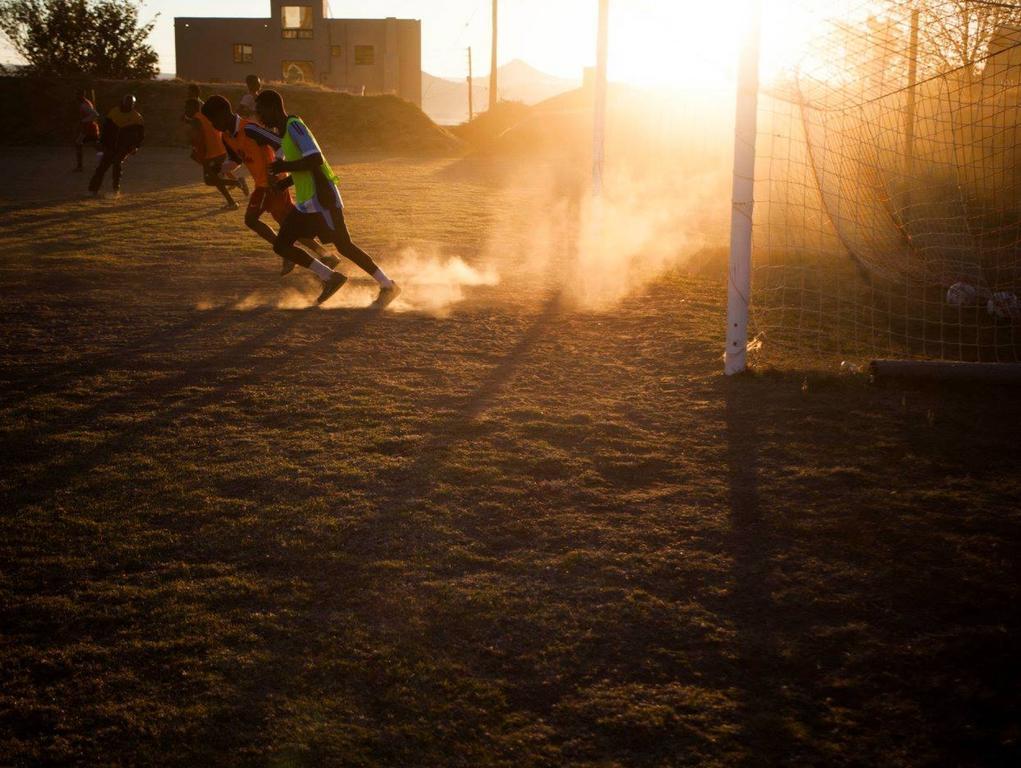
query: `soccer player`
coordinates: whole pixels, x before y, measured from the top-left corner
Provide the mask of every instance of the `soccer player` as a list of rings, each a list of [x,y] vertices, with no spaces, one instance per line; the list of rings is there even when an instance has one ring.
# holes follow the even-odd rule
[[[191,121],[187,113],[187,105],[189,101],[193,99],[198,100],[201,105],[202,102],[199,85],[195,83],[190,83],[187,88],[187,97],[185,103],[185,111],[181,116],[181,122],[186,125],[190,125]]]
[[[99,115],[91,101],[86,96],[85,89],[79,89],[76,94],[78,102],[77,106],[78,118],[76,125],[74,144],[75,144],[76,166],[72,171],[77,172],[83,172],[83,145],[87,143],[94,144],[98,141],[100,132],[98,123]]]
[[[262,124],[278,132],[278,136],[268,132],[263,141],[282,152],[283,157],[273,162],[269,168],[270,174],[290,173],[295,188],[296,209],[287,216],[275,240],[274,249],[278,254],[306,266],[311,256],[293,244],[302,237],[317,237],[320,241],[333,243],[339,252],[375,279],[381,288],[375,304],[384,308],[399,295],[400,289],[364,251],[352,242],[344,219],[343,202],[337,186],[337,177],[325,159],[315,138],[300,118],[286,113],[281,95],[273,90],[263,90],[256,99],[257,114]],[[322,301],[342,286],[346,278],[335,284],[326,282]]]
[[[261,89],[261,82],[259,77],[253,73],[245,77],[247,92],[243,95],[239,103],[238,113],[244,118],[249,119],[255,117],[256,110],[255,106],[256,98]]]
[[[126,94],[121,100],[118,106],[110,110],[103,123],[100,142],[103,150],[102,157],[89,183],[89,191],[97,197],[107,170],[112,168],[112,184],[114,193],[119,194],[123,161],[129,156],[137,152],[144,139],[144,126],[142,117],[136,108],[136,101],[134,95]]]
[[[271,244],[275,244],[276,232],[260,218],[267,211],[278,224],[282,223],[294,208],[289,191],[271,184],[270,174],[268,168],[275,156],[272,148],[268,145],[268,141],[278,141],[276,137],[254,122],[232,112],[230,104],[223,96],[213,95],[202,106],[202,113],[215,129],[220,131],[227,154],[232,162],[243,165],[249,170],[255,185],[245,215],[245,225]],[[312,239],[302,239],[301,243],[314,251],[319,260],[332,269],[340,261]],[[283,257],[282,275],[288,274],[294,267],[293,261]],[[281,175],[272,181],[284,181]]]
[[[203,180],[206,185],[215,187],[225,198],[224,210],[236,210],[239,206],[227,188],[240,188],[243,194],[248,194],[247,184],[242,180],[223,174],[223,167],[228,155],[220,133],[210,122],[208,118],[201,112],[202,102],[196,98],[189,98],[185,105],[185,116],[189,119],[190,136],[193,149],[191,155],[192,159],[203,167]]]

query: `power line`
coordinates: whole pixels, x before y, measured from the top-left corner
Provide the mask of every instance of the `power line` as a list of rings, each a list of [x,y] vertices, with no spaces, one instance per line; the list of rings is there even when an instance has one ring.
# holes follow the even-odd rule
[[[461,30],[453,41],[455,45],[450,48],[445,48],[442,50],[453,50],[462,39],[464,35],[477,15],[479,10],[482,6],[484,0],[477,0],[476,4],[474,9],[462,26]],[[431,81],[423,96],[423,101],[429,94],[436,81]]]

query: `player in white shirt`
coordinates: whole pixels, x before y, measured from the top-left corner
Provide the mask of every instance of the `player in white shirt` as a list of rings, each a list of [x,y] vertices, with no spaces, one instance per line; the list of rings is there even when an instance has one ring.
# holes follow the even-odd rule
[[[254,119],[256,114],[256,98],[261,88],[261,83],[260,79],[257,75],[251,74],[246,77],[246,84],[248,91],[240,100],[238,110],[238,114],[247,119]]]

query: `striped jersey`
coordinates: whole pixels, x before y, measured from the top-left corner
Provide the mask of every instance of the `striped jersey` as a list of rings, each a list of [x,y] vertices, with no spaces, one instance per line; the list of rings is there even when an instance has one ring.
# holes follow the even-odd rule
[[[279,144],[279,136],[250,120],[237,116],[233,130],[223,132],[223,142],[228,154],[233,161],[246,166],[251,174],[256,187],[268,187],[270,174],[268,168],[275,158],[274,144]]]

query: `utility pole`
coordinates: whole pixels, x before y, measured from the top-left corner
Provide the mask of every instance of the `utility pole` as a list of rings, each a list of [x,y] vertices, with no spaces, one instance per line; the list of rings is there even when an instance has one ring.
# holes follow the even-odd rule
[[[468,94],[468,120],[470,123],[473,119],[474,114],[473,109],[473,83],[472,60],[472,50],[470,46],[468,48],[468,74],[467,78]]]
[[[594,83],[593,168],[593,192],[596,197],[601,196],[603,184],[603,171],[605,151],[605,124],[607,79],[609,0],[599,0],[596,67]]]
[[[492,0],[492,34],[491,57],[489,108],[491,111],[496,108],[497,100],[497,52],[498,48],[497,44],[498,40],[498,0]]]
[[[911,186],[913,182],[912,178],[914,174],[914,150],[916,99],[919,25],[919,11],[916,7],[912,12],[909,45],[908,79],[905,114],[904,119],[904,171],[905,177],[904,200],[903,204],[907,209],[911,204]],[[905,211],[905,216],[911,216],[910,211]]]

